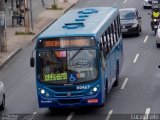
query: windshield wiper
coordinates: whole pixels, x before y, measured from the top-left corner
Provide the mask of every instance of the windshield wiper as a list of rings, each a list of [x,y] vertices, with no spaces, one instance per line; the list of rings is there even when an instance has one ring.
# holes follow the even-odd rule
[[[76,55],[79,54],[81,52],[82,48],[80,48],[71,58],[70,60],[72,60],[76,57],[74,56],[78,56]]]

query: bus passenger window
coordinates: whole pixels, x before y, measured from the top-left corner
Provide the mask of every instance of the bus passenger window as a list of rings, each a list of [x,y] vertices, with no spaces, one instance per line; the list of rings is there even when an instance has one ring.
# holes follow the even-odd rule
[[[107,52],[108,54],[108,50],[105,48],[107,48],[106,35],[104,33],[101,38],[102,47],[103,53],[104,51],[104,55],[105,57]]]
[[[108,36],[109,40],[108,38],[109,42],[108,40],[109,49],[111,50],[113,44],[112,43],[113,39],[112,36],[111,27],[109,27],[108,30],[108,34],[109,38]]]
[[[108,39],[109,39],[108,36],[108,32],[106,30],[105,35],[106,40],[105,44],[107,53],[109,53],[109,52]]]
[[[102,36],[100,42],[102,47],[103,49],[103,38]]]
[[[113,28],[114,32],[113,30],[114,34],[114,45],[117,41],[117,37],[116,24],[114,19],[113,26]]]
[[[115,30],[116,42],[118,41],[118,27],[117,20],[114,20]]]
[[[118,15],[117,20],[118,32],[119,37],[121,37],[121,26],[120,21],[120,17]]]
[[[107,38],[105,34],[103,36],[104,40],[104,44],[105,50],[107,46],[106,42],[107,44]]]
[[[112,37],[111,42],[111,43],[113,47],[115,43],[114,40],[115,42],[114,35],[114,27],[112,22],[111,27],[111,39]]]
[[[111,49],[111,45],[110,40],[111,42],[110,38],[111,40],[110,31],[108,28],[107,37],[107,45],[109,52]]]
[[[105,48],[105,37],[104,39],[105,36],[103,34],[102,39],[103,48]]]

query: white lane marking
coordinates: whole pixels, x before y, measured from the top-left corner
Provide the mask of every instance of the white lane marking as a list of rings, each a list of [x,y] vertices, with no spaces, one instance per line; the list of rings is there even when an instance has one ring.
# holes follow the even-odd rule
[[[127,0],[123,0],[125,1],[122,3],[126,4]]]
[[[113,110],[110,110],[106,118],[106,120],[109,120],[113,112]]]
[[[147,120],[150,113],[151,108],[147,108],[145,112],[145,116],[144,116],[143,120]]]
[[[121,89],[125,89],[123,88],[125,87],[128,80],[128,78],[125,78],[125,79],[121,87]]]
[[[134,59],[133,63],[136,63],[139,56],[139,54],[137,54]]]
[[[32,113],[35,115],[38,113],[36,112]]]
[[[67,118],[66,120],[71,120],[74,114],[74,112],[71,112]]]
[[[147,35],[144,40],[143,43],[146,43],[148,39],[149,36]]]

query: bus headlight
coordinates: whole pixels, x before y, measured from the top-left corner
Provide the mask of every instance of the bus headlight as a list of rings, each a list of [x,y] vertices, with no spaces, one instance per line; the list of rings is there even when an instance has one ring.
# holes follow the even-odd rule
[[[45,90],[43,89],[42,88],[40,92],[42,93],[40,94],[45,94]]]
[[[86,94],[89,95],[94,95],[99,91],[99,87],[101,86],[97,85],[93,87],[92,87],[88,93]]]
[[[40,89],[40,92],[43,96],[48,97],[49,97],[49,93],[43,89]]]

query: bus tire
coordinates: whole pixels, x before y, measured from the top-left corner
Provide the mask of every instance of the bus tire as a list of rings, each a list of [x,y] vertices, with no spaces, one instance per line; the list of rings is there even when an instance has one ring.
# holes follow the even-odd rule
[[[117,62],[117,63],[116,67],[117,65],[116,70],[116,79],[113,86],[116,87],[114,86],[118,86],[119,82],[119,62]]]

